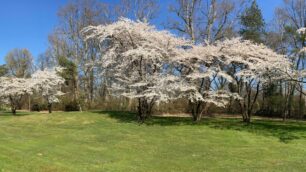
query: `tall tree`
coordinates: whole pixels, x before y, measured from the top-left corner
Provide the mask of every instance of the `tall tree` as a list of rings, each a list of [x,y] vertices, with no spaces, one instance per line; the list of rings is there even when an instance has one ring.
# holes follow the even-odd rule
[[[63,68],[59,73],[60,76],[65,79],[65,83],[67,87],[67,90],[64,91],[71,93],[67,95],[73,96],[71,97],[74,99],[70,101],[77,102],[77,98],[78,98],[76,94],[75,94],[77,87],[77,76],[78,74],[77,67],[74,62],[70,60],[65,57],[61,56],[58,60],[58,63],[61,68]],[[79,104],[79,109],[81,108]]]
[[[178,21],[173,19],[169,21],[169,28],[177,31],[185,36],[186,36],[194,42],[195,42],[198,35],[198,31],[196,29],[197,23],[198,7],[200,3],[200,0],[177,0],[176,4],[171,6],[170,7],[170,11],[174,13],[178,17]]]
[[[120,0],[118,4],[116,5],[115,10],[116,8],[115,13],[114,15],[118,17],[124,17],[136,20],[139,20],[143,22],[150,22],[150,21],[158,16],[159,9],[159,5],[157,0]]]
[[[305,53],[300,53],[300,50],[306,45],[306,41],[304,38],[305,34],[299,34],[295,31],[306,26],[306,17],[305,19],[306,11],[306,4],[305,0],[283,0],[283,5],[276,9],[276,18],[280,32],[282,36],[281,42],[285,50],[287,50],[283,52],[288,55],[289,59],[295,64],[292,67],[293,70],[301,71],[305,69]],[[293,115],[293,108],[294,96],[297,90],[299,93],[299,113],[301,117],[303,114],[302,109],[304,105],[303,100],[304,77],[299,78],[300,83],[292,82],[284,82],[283,84],[285,88],[284,93],[285,99],[285,103],[283,107],[283,118],[285,119]]]
[[[85,101],[89,107],[94,99],[95,69],[91,66],[87,64],[92,63],[101,56],[96,52],[99,48],[93,41],[89,42],[84,42],[80,33],[83,28],[90,25],[95,25],[108,23],[112,17],[110,14],[108,5],[104,3],[97,0],[78,0],[76,1],[72,1],[63,7],[59,10],[58,15],[60,23],[57,29],[50,38],[53,47],[52,48],[57,60],[62,57],[64,57],[74,63],[77,68],[77,74],[75,79],[76,83],[76,89],[73,89],[76,100],[81,108],[80,99],[81,92],[85,92],[87,96]]]
[[[194,42],[214,42],[217,40],[221,40],[225,38],[233,37],[236,33],[234,31],[238,20],[237,19],[245,5],[246,0],[176,0],[176,4],[171,4],[169,10],[176,16],[169,19],[167,26],[169,28],[190,39]]]

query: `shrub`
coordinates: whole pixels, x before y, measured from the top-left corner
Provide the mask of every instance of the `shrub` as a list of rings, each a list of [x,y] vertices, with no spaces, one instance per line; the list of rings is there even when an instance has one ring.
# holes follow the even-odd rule
[[[31,106],[31,111],[38,111],[38,112],[43,110],[47,110],[47,105],[45,104],[40,104],[36,103]]]
[[[73,101],[71,102],[67,102],[69,103],[65,104],[64,111],[79,111],[79,106],[77,102]]]
[[[41,111],[41,109],[39,105],[40,104],[33,104],[31,107],[31,111],[39,111],[37,112]]]

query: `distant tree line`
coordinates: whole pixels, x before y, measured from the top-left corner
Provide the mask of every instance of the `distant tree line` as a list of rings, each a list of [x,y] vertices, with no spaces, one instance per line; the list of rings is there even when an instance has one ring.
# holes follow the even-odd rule
[[[42,54],[35,58],[31,54],[27,49],[15,49],[8,53],[5,58],[7,64],[0,66],[0,76],[12,76],[20,78],[30,78],[35,71],[60,66],[65,71],[60,74],[66,80],[61,89],[66,95],[60,98],[62,103],[55,105],[54,109],[65,110],[85,110],[90,109],[113,110],[129,110],[139,112],[139,107],[146,107],[156,113],[177,113],[181,112],[193,114],[194,120],[201,120],[202,114],[207,115],[212,113],[243,114],[244,121],[249,121],[251,115],[258,115],[274,117],[305,119],[305,107],[304,78],[302,74],[305,67],[305,32],[296,32],[301,28],[305,27],[306,2],[302,0],[284,0],[282,5],[275,9],[273,21],[264,21],[261,10],[255,0],[176,0],[168,4],[167,9],[161,7],[166,4],[156,0],[122,0],[112,3],[95,0],[79,0],[70,2],[58,11],[59,24],[48,37],[49,43],[48,49]],[[296,75],[289,74],[285,77],[271,80],[263,84],[257,80],[250,80],[246,82],[234,74],[247,67],[242,64],[231,63],[231,66],[223,65],[220,61],[214,69],[221,69],[226,72],[225,74],[231,77],[232,81],[225,84],[224,77],[192,81],[198,84],[196,88],[200,89],[205,100],[209,100],[208,90],[213,86],[226,87],[227,92],[239,94],[245,101],[237,101],[233,96],[229,96],[228,103],[222,107],[215,104],[208,107],[196,101],[192,102],[184,98],[169,101],[150,109],[150,101],[138,101],[128,96],[114,96],[113,84],[115,79],[112,72],[102,67],[106,56],[110,45],[114,44],[111,33],[101,45],[101,40],[95,39],[84,39],[83,29],[89,26],[109,25],[120,20],[122,18],[128,18],[132,20],[159,26],[177,36],[184,38],[195,46],[209,47],[209,45],[221,46],[230,46],[222,52],[231,51],[239,45],[252,44],[248,47],[258,48],[263,45],[277,53],[274,57],[283,56],[292,64],[290,70],[298,71]],[[207,66],[211,67],[208,63],[197,61],[183,61],[179,64],[170,62],[163,64],[162,69],[172,70],[177,74],[188,77],[190,70],[185,66],[198,65],[192,68]],[[23,99],[19,108],[43,104],[43,100],[33,95]],[[255,57],[271,59],[270,54],[267,53],[266,57],[259,55]],[[241,37],[241,40],[235,42],[235,37]],[[229,45],[226,44],[226,40],[232,40]],[[215,58],[213,65],[221,58]],[[150,66],[152,63],[145,62],[146,66]],[[159,16],[165,13],[169,16]],[[191,82],[190,77],[185,79]]]

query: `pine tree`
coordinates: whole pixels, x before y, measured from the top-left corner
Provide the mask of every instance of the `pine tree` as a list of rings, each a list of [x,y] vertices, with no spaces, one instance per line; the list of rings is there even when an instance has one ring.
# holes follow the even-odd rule
[[[240,33],[243,39],[249,40],[253,41],[257,43],[262,43],[263,41],[264,30],[265,24],[261,11],[257,4],[256,0],[254,0],[249,8],[246,8],[241,17],[240,20],[242,28],[241,27]]]

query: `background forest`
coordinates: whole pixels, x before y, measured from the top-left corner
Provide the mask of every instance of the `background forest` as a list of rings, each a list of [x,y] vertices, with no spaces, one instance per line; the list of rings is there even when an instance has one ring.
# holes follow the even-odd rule
[[[261,10],[257,4],[256,0],[177,0],[168,7],[168,11],[161,12],[163,4],[157,0],[121,0],[117,3],[112,3],[95,0],[78,0],[70,2],[61,8],[57,13],[59,20],[58,25],[48,37],[49,45],[45,52],[37,57],[33,57],[28,49],[13,49],[4,57],[6,62],[0,69],[0,76],[10,76],[20,78],[29,78],[35,71],[60,66],[65,70],[60,75],[66,80],[61,89],[64,94],[60,99],[60,103],[54,104],[54,109],[68,111],[97,110],[108,110],[137,111],[138,101],[119,96],[113,96],[109,84],[113,80],[100,75],[103,69],[95,67],[95,63],[104,56],[97,40],[85,41],[82,32],[85,27],[110,24],[117,21],[123,17],[133,20],[156,25],[161,29],[168,30],[175,35],[180,36],[197,44],[210,44],[236,37],[240,37],[244,40],[248,40],[258,44],[262,44],[285,56],[294,66],[294,70],[305,70],[305,54],[302,50],[305,46],[305,34],[299,34],[297,30],[306,26],[306,0],[284,0],[282,5],[275,9],[274,21],[268,23],[264,21]],[[300,77],[296,80],[278,80],[272,83],[261,85],[255,82],[245,90],[248,96],[248,114],[263,116],[301,119],[305,118],[305,107],[304,78]],[[164,114],[193,113],[193,109],[188,100],[182,98],[155,106],[152,110],[154,114]],[[45,100],[35,95],[29,96],[23,96],[22,100],[17,109],[29,109],[34,111],[47,110],[49,105]],[[202,113],[209,115],[217,113],[234,114],[243,113],[243,105],[233,100],[224,107],[210,106]],[[158,16],[165,13],[170,15],[165,20],[156,22]],[[232,86],[230,91],[235,92],[236,87]],[[2,109],[8,108],[3,104]]]

